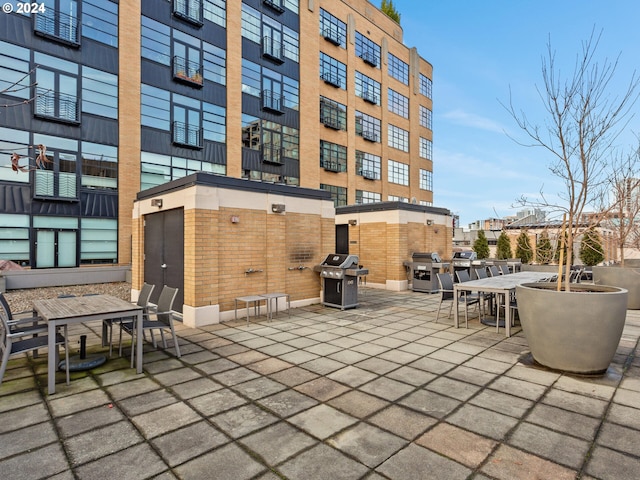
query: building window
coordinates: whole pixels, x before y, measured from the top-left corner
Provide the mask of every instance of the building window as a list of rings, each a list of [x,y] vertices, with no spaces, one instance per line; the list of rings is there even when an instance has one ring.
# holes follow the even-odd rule
[[[364,204],[380,202],[381,200],[381,193],[372,192],[368,191],[356,190],[356,204]]]
[[[388,110],[404,118],[409,118],[409,98],[391,89],[388,89]]]
[[[406,197],[393,195],[388,195],[387,199],[388,201],[392,201],[408,203],[409,201],[410,200]]]
[[[82,69],[82,112],[106,117],[116,119],[118,118],[118,76],[99,70],[83,66]]]
[[[392,160],[388,160],[388,182],[391,183],[408,186],[409,184],[409,165]]]
[[[388,72],[390,76],[401,82],[406,85],[409,85],[409,65],[403,61],[393,55],[394,54],[388,53]]]
[[[223,49],[180,31],[167,26],[143,16],[141,34],[141,56],[147,59],[172,68],[173,77],[177,80],[195,87],[201,87],[205,79],[222,85],[226,85],[226,53]]]
[[[367,102],[376,105],[380,105],[380,101],[381,87],[379,82],[357,71],[356,70],[355,79],[355,94]]]
[[[201,26],[203,24],[202,20],[203,14],[203,5],[201,0],[173,0],[173,15],[195,25]]]
[[[142,84],[141,89],[141,125],[166,131],[172,131],[174,143],[193,148],[202,148],[202,139],[222,143],[226,143],[226,109],[220,106],[177,94],[161,89]]]
[[[180,145],[193,148],[203,148],[203,139],[201,121],[201,106],[200,101],[189,97],[173,94],[172,103],[173,122],[172,123],[172,139],[174,144]]]
[[[276,20],[244,4],[242,6],[242,17],[241,28],[242,36],[255,43],[262,45],[262,52],[263,56],[280,63],[287,58],[297,63],[299,60],[299,34],[293,30],[283,25]]]
[[[70,139],[34,134],[34,144],[46,145],[46,160],[34,172],[34,183],[33,194],[34,198],[43,199],[78,200],[78,167],[77,163],[78,141]]]
[[[355,125],[356,127],[356,135],[362,136],[366,140],[372,142],[380,142],[381,121],[376,118],[358,111],[356,111]]]
[[[419,169],[419,188],[422,190],[433,191],[433,172],[423,169]]]
[[[0,180],[14,182],[25,183],[29,183],[29,176],[28,171],[35,166],[35,156],[37,155],[29,145],[29,132],[0,127]],[[23,170],[13,171],[12,164],[11,158],[14,152],[19,155],[18,164]]]
[[[346,65],[331,57],[321,52],[320,53],[320,78],[326,83],[332,86],[346,90],[346,80],[347,76],[346,71]]]
[[[432,129],[432,111],[424,106],[420,105],[419,108],[419,119],[420,125],[426,128],[431,129]]]
[[[30,53],[28,49],[12,44],[0,41],[0,91],[3,95],[20,98],[26,100],[30,98],[31,90],[29,87],[32,82],[29,74],[30,70]]]
[[[374,180],[379,180],[381,177],[381,159],[379,156],[369,153],[356,150],[356,167],[357,175],[363,176],[365,179]]]
[[[247,94],[261,98],[262,102],[262,108],[277,113],[284,113],[284,107],[296,110],[299,108],[299,82],[291,78],[267,68],[244,59],[242,61],[242,91]]]
[[[81,184],[83,188],[116,190],[118,185],[117,178],[118,169],[117,156],[117,147],[98,144],[87,142],[81,142],[81,153],[82,157],[81,164]]]
[[[281,155],[287,158],[298,160],[299,156],[299,130],[295,128],[285,126],[272,121],[263,120],[243,113],[242,118],[242,147],[263,152],[265,152],[265,145],[278,145],[281,149]],[[271,149],[266,152],[271,154]]]
[[[200,87],[203,85],[202,48],[202,44],[200,40],[175,29],[173,31],[173,41],[172,45],[173,49],[172,60],[174,78],[194,86]]]
[[[320,143],[320,167],[332,172],[347,172],[347,148],[343,146],[325,141],[321,140]]]
[[[409,152],[409,132],[393,125],[388,125],[388,146],[394,148],[398,149],[405,152]]]
[[[147,152],[141,152],[141,190],[145,190],[200,171],[226,175],[226,165],[212,163],[205,161],[175,157]]]
[[[93,264],[116,263],[117,259],[118,230],[116,219],[94,218],[82,218],[80,222],[81,227],[80,236],[80,263],[85,264]]]
[[[425,159],[432,160],[432,152],[433,146],[432,141],[424,138],[420,136],[419,155],[420,157]]]
[[[169,66],[171,57],[171,28],[142,15],[141,22],[141,57]]]
[[[283,3],[284,7],[292,12],[297,15],[299,12],[299,0],[283,0]]]
[[[420,73],[419,78],[419,89],[421,94],[429,98],[432,98],[432,80]]]
[[[328,98],[324,97],[320,97],[320,121],[327,127],[336,130],[346,130],[346,106]]]
[[[34,30],[36,34],[60,41],[63,43],[74,46],[80,46],[79,25],[79,19],[78,6],[76,0],[49,0],[46,4],[46,8],[36,13],[34,21]]]
[[[108,0],[83,0],[82,5],[82,36],[86,37],[113,47],[118,47],[118,4]]]
[[[28,215],[6,214],[0,213],[0,257],[4,260],[10,260],[22,266],[28,266],[30,257],[30,245],[29,232],[30,220]]]
[[[336,186],[324,184],[320,184],[320,189],[327,191],[331,193],[331,197],[334,203],[334,207],[343,206],[347,205],[347,188],[343,187]]]
[[[36,71],[36,81],[34,109],[34,115],[63,122],[76,123],[80,122],[78,92],[78,80],[79,66],[71,62],[37,52],[34,53],[34,62],[39,66]]]
[[[216,24],[226,29],[226,0],[204,0],[203,9],[203,15],[204,19]]]
[[[320,34],[328,41],[343,48],[346,48],[346,24],[320,7]]]
[[[380,62],[380,46],[357,31],[356,33],[355,52],[358,57],[362,58],[364,62],[374,67],[378,67]]]

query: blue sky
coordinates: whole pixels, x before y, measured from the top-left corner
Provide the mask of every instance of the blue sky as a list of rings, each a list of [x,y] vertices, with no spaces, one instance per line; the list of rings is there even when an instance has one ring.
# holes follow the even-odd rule
[[[577,55],[593,30],[603,34],[595,58],[614,60],[620,55],[615,80],[621,88],[628,83],[636,69],[640,71],[640,30],[637,25],[640,15],[640,3],[636,0],[614,0],[607,2],[588,0],[525,1],[521,0],[462,0],[454,1],[392,0],[401,17],[405,45],[418,48],[419,54],[433,65],[434,191],[434,206],[447,208],[460,217],[460,224],[465,227],[476,220],[513,214],[522,207],[512,208],[521,195],[537,196],[541,188],[549,196],[561,191],[561,187],[548,170],[549,156],[539,149],[520,146],[508,137],[525,138],[513,119],[500,103],[508,103],[511,90],[514,106],[527,113],[530,120],[543,125],[545,116],[535,87],[542,85],[541,62],[550,40],[562,72],[571,73]],[[619,142],[622,146],[631,145],[634,133],[640,133],[640,101],[634,107],[635,116]]]

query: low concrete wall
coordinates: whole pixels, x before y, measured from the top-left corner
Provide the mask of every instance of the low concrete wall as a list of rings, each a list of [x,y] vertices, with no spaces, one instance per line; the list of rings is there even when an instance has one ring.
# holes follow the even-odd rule
[[[8,290],[36,288],[45,287],[105,283],[131,281],[131,266],[110,266],[108,267],[92,267],[70,268],[44,269],[32,269],[5,271],[0,273],[0,291],[4,292]]]

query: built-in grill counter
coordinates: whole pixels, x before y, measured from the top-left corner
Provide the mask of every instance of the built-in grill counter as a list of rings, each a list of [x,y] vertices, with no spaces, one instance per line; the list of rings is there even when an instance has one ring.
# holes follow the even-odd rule
[[[358,277],[369,273],[368,269],[359,266],[359,259],[357,255],[341,254],[329,254],[322,263],[314,267],[315,271],[319,272],[322,279],[324,296],[323,301],[323,305],[344,309],[354,308],[358,306]]]
[[[437,273],[440,273],[443,268],[446,269],[450,266],[448,263],[443,263],[437,252],[414,252],[412,255],[412,260],[403,262],[403,264],[407,270],[407,275],[410,279],[412,283],[412,290],[417,292],[436,293],[440,290],[437,278]]]

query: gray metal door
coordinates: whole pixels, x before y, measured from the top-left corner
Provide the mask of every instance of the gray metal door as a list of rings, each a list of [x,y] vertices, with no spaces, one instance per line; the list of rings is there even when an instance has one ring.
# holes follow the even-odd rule
[[[150,214],[145,216],[144,236],[144,278],[146,282],[157,285],[151,298],[151,302],[156,303],[163,285],[178,288],[178,293],[174,302],[174,310],[181,312],[184,298],[184,215],[183,208]]]
[[[349,254],[349,224],[341,224],[335,226],[336,235],[335,239],[336,243],[335,253],[342,254]]]

